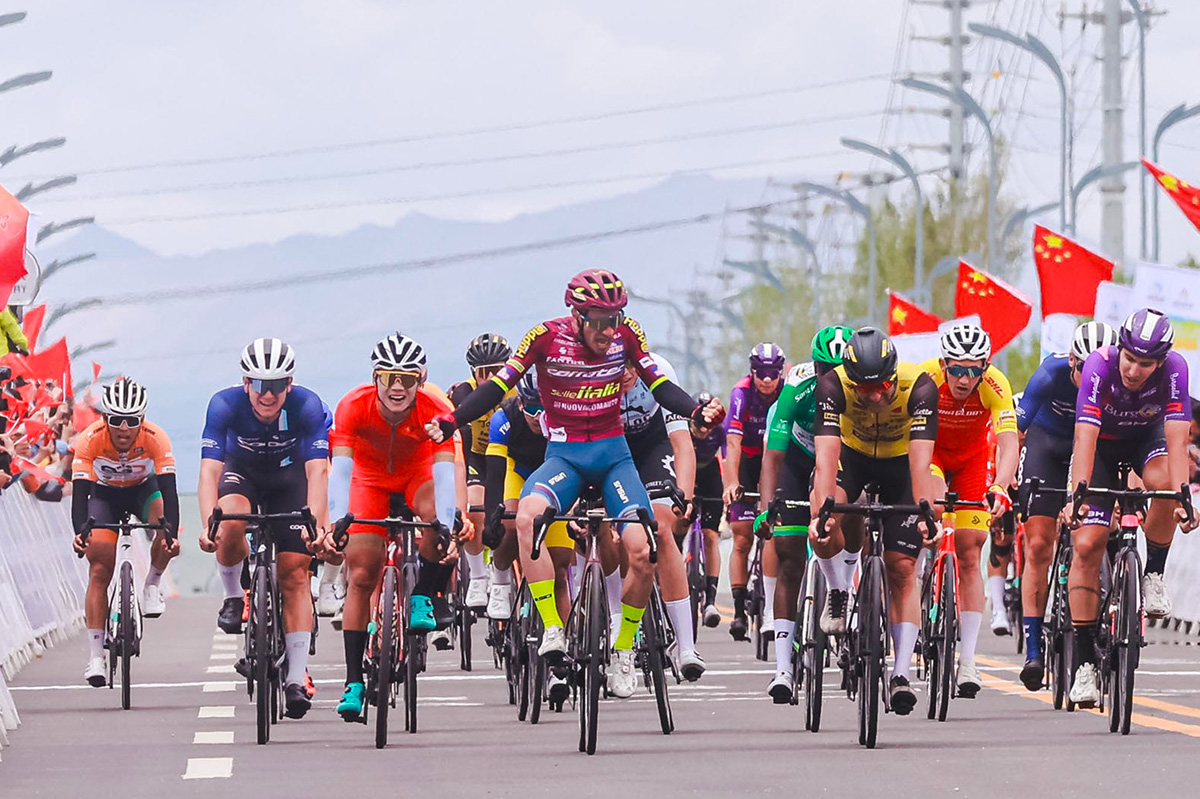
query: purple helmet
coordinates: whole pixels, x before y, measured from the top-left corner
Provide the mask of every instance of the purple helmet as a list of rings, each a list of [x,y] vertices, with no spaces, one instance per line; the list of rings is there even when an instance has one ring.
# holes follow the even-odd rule
[[[565,294],[565,302],[568,307],[584,312],[591,310],[615,312],[622,310],[627,305],[628,295],[621,279],[611,272],[603,269],[587,269],[575,276],[568,284]]]
[[[772,368],[782,370],[785,364],[786,358],[782,349],[776,344],[769,342],[764,342],[756,345],[749,354],[749,361],[751,369]]]
[[[1119,332],[1119,346],[1137,357],[1159,360],[1165,357],[1173,347],[1174,332],[1168,317],[1159,310],[1151,308],[1143,308],[1133,313],[1124,321]]]

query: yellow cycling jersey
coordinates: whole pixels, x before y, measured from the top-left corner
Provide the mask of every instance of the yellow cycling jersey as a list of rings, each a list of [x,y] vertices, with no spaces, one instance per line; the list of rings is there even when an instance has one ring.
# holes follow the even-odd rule
[[[931,359],[921,365],[938,387],[938,422],[937,451],[949,455],[967,454],[986,450],[989,424],[996,434],[1016,432],[1016,414],[1012,389],[1006,376],[994,365],[988,365],[975,390],[962,404],[954,400],[946,383],[945,374],[939,359]]]
[[[916,364],[901,362],[897,368],[895,395],[885,408],[878,411],[868,408],[860,397],[842,365],[820,377],[817,386],[817,414],[815,436],[838,435],[844,445],[871,458],[892,458],[907,455],[909,440],[935,440],[937,433],[937,388],[932,379]]]
[[[486,455],[488,446],[490,421],[495,408],[469,423],[467,427],[470,443],[469,451],[474,454],[480,456]],[[452,388],[450,398],[456,408],[461,403],[463,399],[477,388],[476,379],[472,376]],[[515,395],[515,388],[506,394],[504,400]]]

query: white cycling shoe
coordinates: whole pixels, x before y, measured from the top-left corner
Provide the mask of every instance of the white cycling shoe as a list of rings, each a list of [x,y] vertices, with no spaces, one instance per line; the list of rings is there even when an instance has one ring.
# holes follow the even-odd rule
[[[490,588],[486,611],[487,617],[494,620],[507,620],[512,617],[514,588],[511,584],[493,584]]]
[[[85,681],[90,685],[97,688],[105,687],[107,683],[108,668],[104,656],[90,658],[84,672]]]
[[[706,665],[702,657],[694,650],[683,653],[679,656],[678,661],[681,676],[688,682],[694,682],[698,681],[706,670]]]
[[[486,607],[489,601],[488,588],[488,578],[484,575],[483,577],[473,578],[469,580],[466,597],[466,604],[468,608],[475,609],[482,609]]]
[[[1168,595],[1163,575],[1154,573],[1146,573],[1143,579],[1143,597],[1145,614],[1153,618],[1163,618],[1169,616],[1172,611],[1172,604]]]
[[[634,665],[634,652],[626,650],[613,650],[607,677],[607,684],[608,692],[615,697],[624,699],[632,696],[636,689],[637,676]]]
[[[981,676],[975,663],[971,661],[960,660],[958,665],[956,685],[957,689],[957,695],[966,699],[974,699],[982,687]]]
[[[1098,704],[1100,697],[1097,671],[1095,665],[1090,663],[1082,663],[1076,671],[1069,695],[1069,699],[1079,707],[1085,709],[1093,708]]]
[[[545,628],[538,651],[539,656],[550,659],[555,658],[560,659],[565,655],[566,647],[565,629],[561,626],[553,625]]]
[[[316,610],[319,617],[334,617],[341,609],[343,604],[343,600],[338,598],[334,584],[320,584],[316,606]]]
[[[991,622],[991,628],[995,636],[1007,636],[1012,635],[1012,630],[1010,626],[1006,609],[1002,606],[993,610]]]
[[[790,703],[794,689],[794,685],[791,673],[782,671],[777,673],[773,680],[769,683],[767,692],[775,704],[785,704]]]
[[[162,594],[161,586],[157,585],[148,584],[143,586],[142,605],[142,610],[145,617],[150,618],[156,618],[161,616],[165,611],[165,601]]]

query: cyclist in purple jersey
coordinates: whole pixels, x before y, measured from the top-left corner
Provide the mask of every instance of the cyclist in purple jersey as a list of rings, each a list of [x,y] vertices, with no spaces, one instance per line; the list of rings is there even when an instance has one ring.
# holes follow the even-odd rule
[[[1084,363],[1077,403],[1071,473],[1072,489],[1083,482],[1096,487],[1114,487],[1118,466],[1128,462],[1149,490],[1176,490],[1187,480],[1188,370],[1184,358],[1172,350],[1174,333],[1168,317],[1158,310],[1146,308],[1129,315],[1119,331],[1118,345],[1095,350]],[[1078,528],[1074,535],[1074,556],[1069,575],[1069,590],[1078,664],[1069,699],[1082,707],[1093,707],[1099,700],[1095,645],[1095,630],[1100,598],[1099,570],[1109,539],[1113,507],[1109,503],[1085,509],[1082,525],[1072,519],[1070,506],[1064,509],[1061,520]],[[1183,509],[1176,502],[1152,500],[1143,525],[1146,537],[1146,557],[1143,596],[1145,614],[1154,617],[1168,616],[1172,608],[1162,575],[1176,524],[1188,531],[1196,525],[1186,521]]]
[[[749,353],[750,373],[741,379],[732,390],[729,411],[725,422],[726,452],[723,473],[724,495],[733,534],[733,548],[730,555],[730,580],[735,613],[729,632],[737,640],[745,640],[748,626],[745,610],[747,592],[749,555],[753,544],[753,521],[757,513],[757,502],[739,500],[740,492],[758,492],[767,418],[770,408],[781,392],[786,359],[781,347],[772,343],[760,343]],[[767,596],[773,596],[777,576],[773,542],[767,540],[763,549],[764,588]],[[763,633],[773,633],[772,607],[768,601],[763,623]]]
[[[719,529],[723,508],[723,486],[720,455],[724,447],[725,432],[723,427],[718,426],[708,431],[707,435],[699,436],[693,431],[692,438],[696,459],[696,471],[694,499],[705,542],[706,589],[702,618],[705,627],[714,628],[719,626],[721,615],[715,604],[719,585],[720,562],[719,557]],[[699,404],[706,406],[713,396],[710,392],[701,391],[695,397]]]
[[[426,427],[435,442],[452,436],[455,430],[494,408],[530,368],[537,367],[539,393],[545,410],[540,423],[548,441],[545,462],[524,482],[516,522],[522,566],[545,629],[539,652],[555,665],[566,653],[565,629],[555,599],[553,565],[546,559],[531,559],[534,520],[548,507],[568,511],[588,483],[602,488],[608,514],[633,520],[639,508],[650,510],[650,502],[625,440],[622,420],[620,380],[629,361],[661,407],[685,417],[702,432],[720,422],[725,411],[716,400],[703,407],[666,377],[650,355],[640,326],[623,314],[628,297],[622,281],[608,270],[588,269],[569,281],[564,298],[571,315],[539,324],[524,337],[513,356],[496,376],[463,399],[454,412],[437,418]],[[654,570],[649,561],[648,533],[638,524],[625,524],[621,533],[628,564],[622,599],[622,621],[614,641],[609,690],[620,698],[630,696],[634,689],[633,641],[648,602]]]

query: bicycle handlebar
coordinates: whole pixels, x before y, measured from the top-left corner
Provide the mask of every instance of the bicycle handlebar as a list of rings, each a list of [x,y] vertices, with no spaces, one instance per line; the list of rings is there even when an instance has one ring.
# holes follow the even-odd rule
[[[309,507],[305,506],[299,510],[280,513],[256,513],[236,514],[224,512],[219,506],[213,509],[209,522],[209,536],[214,537],[220,524],[225,521],[242,521],[256,524],[260,526],[267,522],[300,522],[305,528],[307,542],[313,541],[316,536],[316,521]]]
[[[348,513],[335,523],[333,533],[335,547],[340,551],[344,549],[349,539],[349,526],[356,524],[386,528],[390,537],[395,537],[397,531],[405,528],[416,529],[429,529],[435,531],[443,544],[448,544],[451,531],[437,519],[427,522],[401,517],[390,516],[382,519],[369,519],[357,518],[352,514]]]
[[[1075,521],[1082,521],[1081,509],[1085,502],[1092,497],[1118,501],[1128,499],[1139,501],[1154,499],[1174,500],[1179,502],[1184,511],[1186,520],[1190,523],[1194,518],[1194,508],[1191,501],[1191,494],[1188,484],[1183,483],[1178,491],[1133,489],[1115,489],[1089,486],[1086,481],[1081,481],[1072,494],[1072,509],[1071,518]]]
[[[86,544],[92,530],[98,529],[114,531],[121,535],[129,535],[136,529],[163,531],[165,540],[169,544],[178,539],[178,532],[164,517],[160,517],[159,522],[149,523],[122,522],[101,524],[96,521],[94,517],[89,516],[77,533],[81,541]],[[81,558],[85,555],[80,551],[77,556]]]
[[[827,539],[826,525],[830,516],[836,513],[857,515],[864,517],[877,516],[883,518],[891,516],[906,516],[917,515],[925,518],[929,531],[936,529],[936,522],[930,501],[923,499],[916,505],[889,505],[877,503],[837,503],[832,496],[826,498],[820,509],[818,519],[818,539],[823,540]]]
[[[551,523],[559,521],[584,525],[597,528],[601,524],[640,524],[648,531],[649,560],[651,564],[657,563],[657,543],[656,538],[657,524],[648,508],[636,508],[636,519],[605,516],[600,508],[591,509],[584,514],[559,514],[553,506],[549,506],[534,520],[534,535],[530,557],[535,560],[539,559],[544,541]]]

